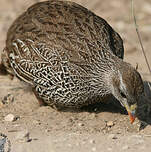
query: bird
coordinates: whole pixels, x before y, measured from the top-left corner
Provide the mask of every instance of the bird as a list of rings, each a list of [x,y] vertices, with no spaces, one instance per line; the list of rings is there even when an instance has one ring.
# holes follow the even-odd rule
[[[112,95],[118,100],[123,107],[125,107],[130,117],[131,124],[135,121],[138,98],[144,94],[144,90],[143,81],[138,71],[127,62],[123,61],[124,55],[124,50],[123,41],[119,34],[108,24],[106,20],[98,16],[94,13],[86,8],[74,2],[57,0],[49,0],[51,1],[38,2],[30,7],[16,19],[10,27],[7,33],[6,45],[2,53],[2,60],[0,65],[1,73],[7,73],[18,78],[31,86],[38,99],[49,106],[70,107],[80,108],[80,107],[102,101]]]

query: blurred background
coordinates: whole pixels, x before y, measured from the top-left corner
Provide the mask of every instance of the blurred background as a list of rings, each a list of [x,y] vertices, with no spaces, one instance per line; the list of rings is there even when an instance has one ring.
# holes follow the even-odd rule
[[[125,51],[125,55],[124,60],[128,61],[130,63],[134,66],[138,65],[138,69],[141,74],[142,74],[143,78],[147,80],[151,80],[151,76],[150,76],[143,56],[137,36],[135,30],[134,22],[133,20],[131,8],[131,0],[77,0],[71,0],[78,3],[94,12],[98,15],[104,18],[121,36],[124,42]],[[24,11],[30,6],[35,3],[44,0],[0,0],[0,52],[4,48],[7,31],[9,27],[18,15],[19,15]],[[151,14],[151,0],[134,0],[136,19],[137,17],[137,23],[139,26],[139,30],[141,34],[143,44],[150,64],[151,66],[151,52],[150,48],[151,36],[151,22],[150,18]]]
[[[28,87],[24,89],[24,85],[15,79],[12,81],[2,75],[0,78],[0,108],[0,120],[0,131],[8,135],[12,145],[12,151],[19,152],[31,151],[34,152],[48,152],[48,146],[53,149],[52,145],[56,148],[56,152],[75,152],[79,151],[84,152],[92,152],[99,151],[103,152],[110,151],[115,152],[120,151],[143,152],[148,152],[151,147],[150,132],[151,134],[151,126],[146,127],[145,129],[138,133],[139,121],[135,121],[133,125],[130,124],[128,116],[124,115],[122,110],[120,113],[120,109],[108,105],[100,106],[98,114],[97,112],[90,113],[86,111],[77,113],[73,112],[60,112],[46,106],[39,107],[37,100]],[[151,82],[151,78],[142,52],[135,29],[131,8],[131,0],[71,0],[89,9],[99,16],[105,19],[114,29],[114,30],[120,34],[124,42],[125,54],[124,60],[132,64],[135,67],[138,63],[138,69],[144,80]],[[31,5],[42,0],[0,0],[0,55],[5,46],[5,42],[8,29],[14,20]],[[151,66],[151,52],[150,48],[151,36],[151,0],[134,0],[136,17],[145,51],[147,55],[150,64]],[[15,140],[18,130],[28,129],[33,140],[25,144],[17,142]],[[18,118],[13,122],[5,122],[4,117],[10,113],[14,114]],[[4,101],[9,104],[1,105],[1,101]],[[142,133],[143,137],[138,134]],[[150,89],[147,93],[150,94]],[[18,87],[18,90],[14,89]],[[108,121],[110,125],[107,125]],[[149,102],[151,101],[151,96]]]

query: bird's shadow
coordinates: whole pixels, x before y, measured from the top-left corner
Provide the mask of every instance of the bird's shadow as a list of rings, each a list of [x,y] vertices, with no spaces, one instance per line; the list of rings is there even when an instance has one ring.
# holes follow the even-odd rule
[[[147,81],[144,81],[144,88],[145,96],[142,96],[138,102],[137,115],[137,116],[140,121],[140,127],[139,129],[141,130],[145,128],[146,126],[151,125],[151,89],[150,85],[151,87],[151,82]]]
[[[104,112],[119,113],[125,115],[127,115],[127,112],[124,107],[122,107],[118,100],[116,100],[112,95],[109,100],[108,98],[108,101],[104,103],[105,102],[101,102],[94,104],[90,104],[92,105],[85,106],[79,109],[67,108],[60,109],[60,111],[67,112],[79,113],[80,112],[98,113]],[[151,125],[151,90],[149,86],[149,83],[151,87],[151,83],[147,81],[144,81],[144,90],[146,95],[140,99],[139,103],[138,104],[138,108],[136,113],[137,115],[137,117],[140,121],[140,130],[144,129],[147,125]]]
[[[94,104],[90,104],[86,106],[84,106],[80,108],[68,108],[70,107],[64,108],[60,108],[57,110],[64,112],[80,113],[83,112],[95,113],[97,114],[103,112],[119,113],[122,114],[126,115],[127,113],[125,109],[126,108],[123,108],[120,104],[118,100],[117,100],[112,96],[105,102],[99,102]]]
[[[94,104],[82,107],[81,109],[82,111],[86,111],[92,113],[96,112],[95,113],[107,112],[114,113],[118,113],[126,115],[127,113],[125,109],[125,108],[122,107],[118,100],[117,100],[112,96],[108,99],[109,100],[105,102],[101,102]]]

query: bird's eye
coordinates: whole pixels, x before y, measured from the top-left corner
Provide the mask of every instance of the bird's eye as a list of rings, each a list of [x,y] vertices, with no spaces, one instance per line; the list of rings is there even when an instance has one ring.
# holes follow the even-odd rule
[[[120,91],[121,96],[124,98],[126,98],[126,95],[122,92]]]

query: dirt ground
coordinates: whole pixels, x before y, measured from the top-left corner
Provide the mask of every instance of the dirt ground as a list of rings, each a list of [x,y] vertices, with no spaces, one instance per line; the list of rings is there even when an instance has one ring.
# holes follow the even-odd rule
[[[0,132],[8,136],[12,146],[11,149],[12,152],[75,152],[79,151],[82,152],[120,152],[124,151],[131,152],[139,151],[149,152],[151,149],[151,126],[149,125],[141,124],[138,119],[131,125],[128,116],[122,108],[116,104],[109,103],[107,104],[99,104],[91,106],[78,110],[72,110],[56,111],[56,110],[46,106],[40,107],[35,97],[28,86],[27,86],[16,79],[12,80],[8,77],[4,76],[0,76]],[[76,2],[88,8],[106,20],[121,36],[124,41],[125,52],[125,56],[124,60],[130,63],[134,66],[138,65],[138,69],[144,81],[151,82],[151,76],[150,76],[141,50],[135,30],[131,13],[131,5],[130,0],[73,0]],[[0,53],[5,45],[6,34],[9,27],[15,18],[25,10],[32,4],[39,1],[37,0],[0,0]],[[134,0],[135,4],[136,16],[143,43],[150,65],[151,65],[151,55],[150,51],[151,33],[151,22],[150,18],[151,14],[151,0]],[[18,142],[17,137],[18,133],[24,130],[28,130],[30,137],[29,142]],[[5,121],[4,118],[9,114],[13,114],[16,118],[16,120],[12,122]],[[151,94],[146,84],[145,89],[148,97],[147,102],[151,105]],[[151,121],[149,116],[148,123]]]

